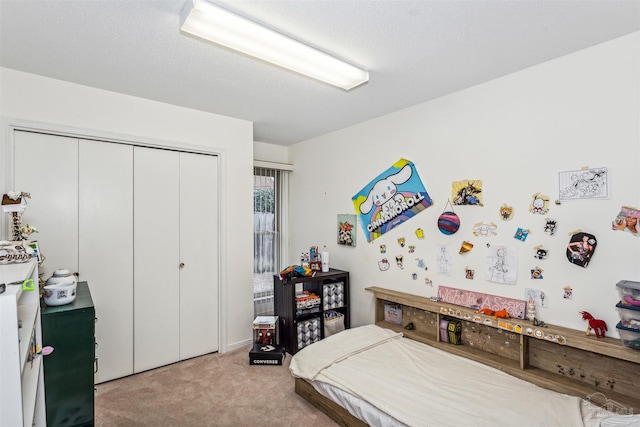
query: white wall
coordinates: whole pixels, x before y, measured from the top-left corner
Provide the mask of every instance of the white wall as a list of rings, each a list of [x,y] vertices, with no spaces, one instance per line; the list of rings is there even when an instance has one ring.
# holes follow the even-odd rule
[[[618,316],[614,306],[619,300],[615,284],[621,279],[640,280],[640,237],[611,229],[611,222],[623,205],[640,206],[640,32],[494,80],[481,85],[290,147],[289,155],[295,169],[292,176],[291,201],[291,263],[299,263],[295,256],[312,245],[329,246],[332,266],[352,272],[351,308],[354,327],[374,321],[373,295],[363,290],[369,286],[380,286],[426,296],[435,295],[439,284],[521,299],[527,287],[544,290],[550,307],[538,309],[539,318],[545,322],[587,330],[578,311],[585,310],[606,321],[613,337]],[[336,245],[337,213],[356,213],[350,197],[401,157],[413,161],[435,205],[369,244],[364,238],[359,223],[357,248]],[[609,200],[552,203],[557,197],[556,172],[584,167],[607,166],[610,172],[611,188]],[[463,223],[459,231],[450,237],[438,232],[436,222],[451,194],[451,183],[465,179],[483,179],[484,207],[460,206],[455,208]],[[485,281],[483,271],[486,242],[507,245],[519,251],[517,284],[506,285]],[[570,232],[578,229],[595,234],[599,241],[592,261],[586,269],[570,264],[564,255]],[[549,215],[560,223],[555,237],[543,234],[543,217],[528,212],[529,202],[537,191],[553,198]],[[451,277],[437,274],[435,250],[437,244],[448,244],[453,252],[454,272]],[[473,223],[494,222],[498,224],[498,236],[485,239],[472,235]],[[380,272],[376,262],[385,256],[392,261],[397,253],[405,256],[405,268]],[[506,223],[499,219],[499,209],[504,202],[515,207],[515,217]],[[430,269],[415,282],[410,273],[418,272],[414,257],[425,258]],[[549,259],[535,260],[533,247],[540,243],[550,250]],[[512,238],[517,227],[530,228],[532,233],[524,243]],[[398,246],[399,236],[417,246],[414,256]],[[457,254],[463,239],[475,243],[475,249],[464,255]],[[538,265],[545,270],[543,280],[530,280],[530,269]],[[476,280],[464,279],[465,266],[476,269]],[[574,290],[573,300],[563,299],[562,291],[569,284]],[[425,230],[426,239],[418,241],[413,231],[420,227]],[[387,244],[387,255],[380,255],[379,244]],[[424,275],[433,280],[434,287],[425,286]]]
[[[8,142],[7,125],[21,121],[38,122],[55,128],[66,127],[84,130],[87,135],[118,135],[125,139],[154,142],[160,145],[179,147],[205,147],[220,152],[222,161],[222,246],[223,258],[221,287],[223,312],[227,312],[226,331],[221,331],[221,349],[247,343],[251,338],[253,314],[252,297],[252,199],[253,136],[251,122],[207,113],[42,77],[0,67],[0,115],[5,125],[0,138],[0,154],[6,155]],[[7,172],[2,170],[0,174],[0,188],[6,188]],[[4,157],[0,163],[5,170],[7,163]]]
[[[254,153],[254,160],[276,163],[288,163],[288,148],[285,146],[276,145],[257,141],[254,141],[253,147]]]

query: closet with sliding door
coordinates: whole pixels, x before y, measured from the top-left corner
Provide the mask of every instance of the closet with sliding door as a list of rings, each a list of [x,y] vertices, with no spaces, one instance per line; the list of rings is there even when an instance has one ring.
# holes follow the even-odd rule
[[[22,221],[37,227],[40,250],[46,257],[42,269],[45,280],[55,269],[66,268],[79,273],[79,279],[88,282],[95,305],[96,319],[96,383],[103,382],[218,350],[218,258],[219,215],[218,184],[219,159],[216,155],[89,139],[16,130],[13,136],[13,189],[32,193]]]

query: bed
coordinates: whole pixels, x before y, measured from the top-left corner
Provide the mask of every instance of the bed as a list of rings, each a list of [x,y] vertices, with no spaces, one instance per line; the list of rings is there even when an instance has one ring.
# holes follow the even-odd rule
[[[476,427],[514,425],[530,427],[544,427],[640,425],[637,417],[617,416],[580,398],[548,390],[478,362],[446,352],[432,346],[409,339],[400,332],[374,325],[368,325],[344,331],[304,348],[293,356],[290,366],[291,373],[296,379],[296,391],[343,426],[472,426]]]

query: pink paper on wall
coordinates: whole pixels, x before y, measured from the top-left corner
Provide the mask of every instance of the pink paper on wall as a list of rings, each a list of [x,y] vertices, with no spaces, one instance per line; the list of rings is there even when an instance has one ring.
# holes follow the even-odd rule
[[[484,308],[488,308],[493,311],[498,311],[505,308],[511,317],[523,319],[525,314],[526,302],[522,300],[487,294],[475,291],[448,287],[444,286],[439,286],[437,295],[439,300],[445,302],[479,310]]]

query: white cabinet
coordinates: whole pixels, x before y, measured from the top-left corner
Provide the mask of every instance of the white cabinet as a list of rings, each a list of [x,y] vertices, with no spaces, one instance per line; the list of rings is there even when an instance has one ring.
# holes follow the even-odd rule
[[[35,339],[36,346],[42,347],[40,315],[40,305],[38,295],[38,270],[36,260],[25,263],[4,265],[0,266],[0,283],[21,282],[30,278],[34,280],[34,290],[24,290],[21,284],[7,285],[5,292],[0,295],[0,426],[46,426],[42,365],[42,357],[38,355],[32,356],[32,343]]]
[[[41,231],[36,236],[46,258],[44,276],[48,278],[57,267],[79,272],[80,280],[89,282],[95,307],[98,369],[94,380],[98,383],[218,350],[218,280],[218,157],[214,156],[53,135],[16,131],[14,137],[14,189],[32,193],[22,221],[35,225]]]

